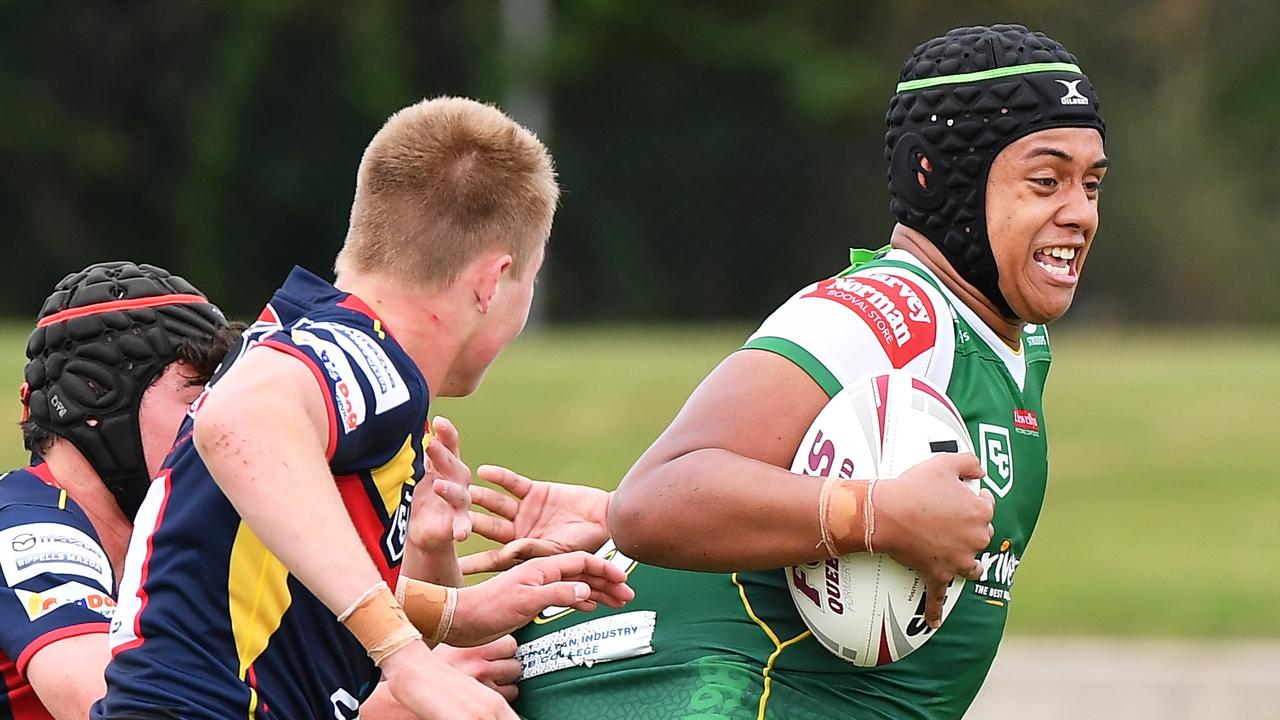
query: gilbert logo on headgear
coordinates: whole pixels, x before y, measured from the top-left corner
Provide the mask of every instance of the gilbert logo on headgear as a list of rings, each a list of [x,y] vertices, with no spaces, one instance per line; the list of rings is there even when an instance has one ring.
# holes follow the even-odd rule
[[[1059,79],[1054,81],[1063,85],[1067,91],[1065,95],[1060,98],[1061,105],[1089,105],[1089,100],[1078,91],[1078,84],[1083,80],[1078,80],[1068,81]]]

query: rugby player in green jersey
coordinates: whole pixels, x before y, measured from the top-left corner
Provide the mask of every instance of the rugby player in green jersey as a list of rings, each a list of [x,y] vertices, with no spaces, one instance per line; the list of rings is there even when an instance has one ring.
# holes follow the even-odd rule
[[[638,598],[625,611],[590,614],[550,609],[519,634],[525,673],[516,710],[528,718],[959,718],[974,698],[994,658],[1012,599],[1011,584],[1041,509],[1047,477],[1047,452],[1041,398],[1051,355],[1044,326],[1069,307],[1098,223],[1098,188],[1107,167],[1097,97],[1073,55],[1047,36],[1014,24],[956,29],[917,47],[906,63],[887,115],[886,152],[895,225],[887,252],[858,254],[849,270],[800,290],[710,374],[613,495],[531,481],[499,468],[480,471],[513,494],[473,493],[495,516],[476,520],[476,530],[512,544],[466,563],[472,571],[546,552],[585,548],[612,535],[600,552],[628,571]],[[940,455],[869,491],[867,482],[813,479],[787,471],[806,429],[831,396],[858,378],[892,368],[906,369],[938,383],[959,407],[981,456]],[[929,601],[923,612],[934,637],[909,657],[875,668],[854,667],[822,649],[800,620],[780,568],[867,550],[867,540],[926,579]],[[946,624],[939,626],[946,586],[956,576],[969,578]],[[975,497],[959,481],[980,476],[985,490]],[[871,503],[875,536],[862,523],[861,504]]]

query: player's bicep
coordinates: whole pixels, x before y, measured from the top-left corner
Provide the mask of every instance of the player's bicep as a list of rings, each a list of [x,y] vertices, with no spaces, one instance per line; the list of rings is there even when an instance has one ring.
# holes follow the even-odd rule
[[[27,666],[26,677],[44,706],[56,720],[82,720],[88,716],[91,705],[105,694],[104,671],[110,659],[108,636],[104,624],[103,631],[61,639],[43,647],[33,655]]]
[[[773,352],[748,349],[731,354],[699,385],[668,428],[637,463],[632,475],[703,449],[718,449],[780,467],[788,467],[809,425],[829,399],[827,393],[811,375],[790,359]]]

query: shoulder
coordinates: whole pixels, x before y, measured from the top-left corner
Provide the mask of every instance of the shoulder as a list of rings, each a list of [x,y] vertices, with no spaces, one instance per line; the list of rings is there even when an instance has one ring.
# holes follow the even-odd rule
[[[300,319],[266,342],[289,352],[301,355],[308,359],[336,405],[338,424],[344,432],[352,432],[372,416],[381,415],[409,403],[413,397],[425,397],[425,383],[421,383],[416,369],[385,332],[362,326],[348,318],[330,316],[326,313]]]
[[[775,311],[748,340],[747,348],[770,349],[770,343],[797,348],[806,356],[814,358],[845,385],[869,373],[896,368],[924,374],[938,373],[937,360],[949,357],[954,348],[954,326],[949,304],[941,292],[918,272],[900,263],[874,263],[863,267],[852,274],[833,277],[805,287]]]
[[[63,494],[61,490],[49,480],[34,472],[38,467],[17,469],[0,474],[0,528],[5,518],[21,513],[16,508],[33,507],[57,507]],[[15,508],[14,512],[4,512],[11,507]]]
[[[299,361],[314,379],[305,379],[307,372],[291,361],[252,359],[263,354],[250,352],[236,362],[251,362],[242,373],[270,362],[279,372],[288,364],[294,389],[316,402],[315,411],[327,417],[327,454],[335,469],[384,461],[400,449],[407,433],[418,432],[425,422],[428,399],[426,382],[416,365],[378,318],[361,303],[345,303],[340,294],[306,306],[291,304],[269,305],[252,330],[250,347],[266,347]]]
[[[6,587],[12,588],[44,575],[71,576],[88,579],[105,589],[111,589],[113,578],[110,562],[91,523],[78,506],[58,489],[45,486],[46,493],[34,487],[14,488],[10,476],[0,480],[0,574]],[[44,486],[39,480],[32,478],[32,482]]]

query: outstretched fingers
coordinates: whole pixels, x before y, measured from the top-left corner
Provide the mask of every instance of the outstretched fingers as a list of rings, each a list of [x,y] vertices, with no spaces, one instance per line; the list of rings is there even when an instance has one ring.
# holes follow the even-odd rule
[[[533,558],[550,556],[562,551],[554,542],[530,538],[522,538],[506,543],[502,547],[465,556],[459,559],[459,567],[463,575],[467,575],[485,572],[500,572],[511,568]],[[491,537],[477,526],[476,532],[487,537]]]
[[[563,582],[584,588],[586,593],[562,604],[582,609],[578,604],[585,602],[593,603],[598,602],[617,608],[634,598],[634,591],[625,584],[626,574],[622,569],[594,555],[579,551],[528,560],[522,566],[540,574],[547,586]]]
[[[507,519],[484,513],[469,511],[470,520],[474,531],[485,538],[501,543],[508,543],[515,540],[515,527],[513,522]]]
[[[432,444],[438,443],[460,460],[460,443],[459,434],[456,427],[447,417],[437,416],[432,421],[432,431],[435,440]]]
[[[533,487],[533,481],[505,467],[493,465],[481,465],[477,470],[478,477],[505,489],[517,498],[524,498]]]
[[[576,551],[527,561],[526,566],[535,568],[549,581],[572,576],[589,575],[600,577],[613,582],[624,582],[627,574],[620,568],[594,555],[581,551]]]
[[[584,582],[591,587],[591,593],[588,600],[595,603],[599,603],[615,609],[620,608],[636,597],[634,592],[627,584],[610,581],[596,576],[584,575],[565,579]]]
[[[471,488],[473,503],[496,515],[512,521],[516,518],[519,508],[519,500],[509,495],[478,485]],[[484,479],[482,471],[487,466],[482,466],[479,476]]]

